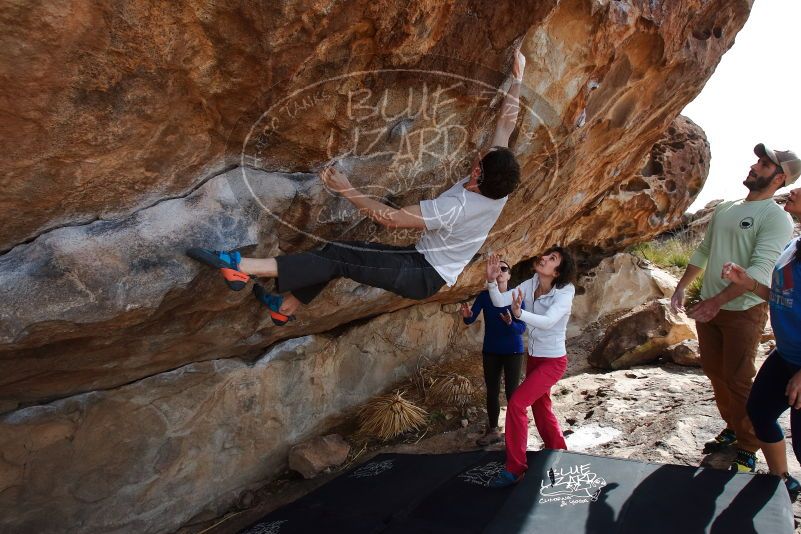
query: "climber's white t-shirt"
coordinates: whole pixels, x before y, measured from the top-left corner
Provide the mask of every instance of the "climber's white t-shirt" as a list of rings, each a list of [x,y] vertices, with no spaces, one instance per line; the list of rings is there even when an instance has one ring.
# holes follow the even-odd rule
[[[508,198],[492,199],[468,190],[464,186],[470,178],[464,178],[435,199],[421,201],[420,206],[426,229],[415,247],[435,269],[445,281],[448,286],[454,286],[458,276],[482,246],[503,208]]]

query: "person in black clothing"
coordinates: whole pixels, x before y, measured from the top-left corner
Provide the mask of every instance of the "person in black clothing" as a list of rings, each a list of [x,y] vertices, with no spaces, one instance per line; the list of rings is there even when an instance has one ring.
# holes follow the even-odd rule
[[[471,308],[466,303],[462,303],[461,312],[465,325],[471,325],[483,310],[485,325],[483,347],[483,366],[487,397],[488,426],[485,435],[477,440],[478,446],[485,446],[501,441],[502,437],[498,427],[500,408],[499,401],[501,374],[504,376],[505,394],[508,401],[520,382],[524,357],[524,347],[522,337],[526,327],[523,322],[512,317],[510,307],[497,308],[493,305],[486,290],[478,295]],[[501,292],[506,291],[511,274],[509,265],[501,260],[500,273],[496,279]]]

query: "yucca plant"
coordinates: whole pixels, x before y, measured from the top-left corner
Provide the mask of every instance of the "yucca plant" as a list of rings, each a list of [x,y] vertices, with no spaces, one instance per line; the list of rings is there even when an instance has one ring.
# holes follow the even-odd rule
[[[688,286],[685,293],[686,301],[685,306],[690,307],[698,303],[702,300],[700,295],[702,286],[702,276],[699,276]]]
[[[455,374],[436,380],[430,389],[432,398],[438,403],[460,407],[468,405],[472,400],[475,393],[475,387],[468,377],[456,374]]]
[[[391,439],[406,432],[419,430],[425,426],[427,412],[403,397],[404,391],[398,390],[393,393],[376,398],[362,408],[359,412],[359,416],[361,424],[360,431],[365,434],[376,437],[384,441]]]

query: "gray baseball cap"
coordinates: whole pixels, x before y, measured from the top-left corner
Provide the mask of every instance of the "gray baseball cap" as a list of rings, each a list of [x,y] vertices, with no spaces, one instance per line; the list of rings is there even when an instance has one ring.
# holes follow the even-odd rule
[[[758,143],[754,148],[754,153],[759,157],[768,157],[773,163],[782,168],[785,178],[784,187],[788,186],[794,182],[801,174],[801,161],[795,153],[788,150],[786,151],[774,150],[767,147],[762,143]]]

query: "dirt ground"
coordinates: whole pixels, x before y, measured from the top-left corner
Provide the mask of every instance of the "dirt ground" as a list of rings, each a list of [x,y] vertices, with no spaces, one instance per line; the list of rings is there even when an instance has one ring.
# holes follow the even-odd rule
[[[596,325],[581,336],[570,340],[568,346],[570,362],[567,373],[553,390],[554,409],[562,425],[569,450],[660,463],[727,468],[733,459],[733,450],[705,456],[701,452],[704,442],[713,438],[723,427],[715,405],[710,384],[700,369],[669,364],[644,366],[626,370],[603,372],[591,369],[586,357],[601,337],[604,325]],[[403,436],[388,445],[358,437],[356,417],[346,417],[331,429],[347,438],[352,444],[351,456],[347,463],[336,470],[308,481],[289,472],[256,491],[243,494],[237,507],[222,517],[202,519],[180,530],[178,534],[232,534],[252,524],[271,511],[302,496],[353,466],[384,452],[427,453],[446,453],[473,450],[486,425],[480,355],[473,355],[430,369],[423,369],[411,380],[400,386],[429,410],[431,423],[425,431]],[[418,389],[433,377],[455,372],[470,377],[477,387],[474,403],[462,409],[427,404]],[[543,445],[531,420],[529,430],[529,450],[537,450]],[[800,534],[801,504],[795,503],[794,508],[796,532]],[[801,473],[801,469],[790,451],[788,456],[791,472]],[[758,471],[768,472],[763,456],[759,453]],[[789,418],[787,414],[781,422],[789,437]],[[760,364],[769,348],[766,343],[760,350]],[[505,419],[503,407],[500,420]]]

